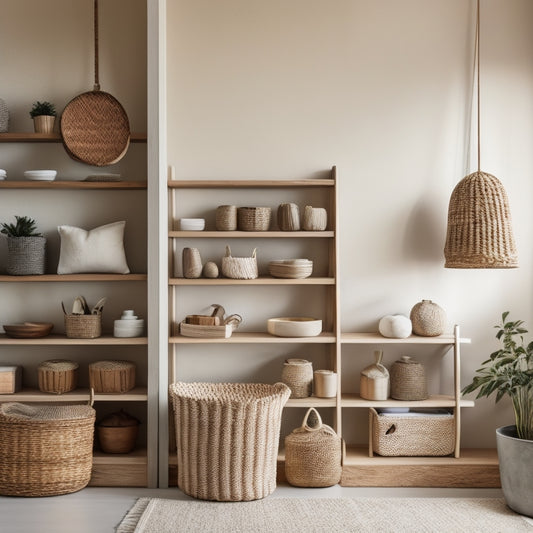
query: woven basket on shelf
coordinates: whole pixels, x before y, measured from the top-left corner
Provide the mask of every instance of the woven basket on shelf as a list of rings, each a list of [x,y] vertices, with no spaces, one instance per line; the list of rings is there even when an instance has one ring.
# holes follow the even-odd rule
[[[221,267],[222,275],[228,278],[237,279],[256,279],[258,276],[258,269],[256,253],[256,249],[253,250],[251,257],[233,257],[231,254],[231,250],[229,246],[226,246],[226,255],[222,258]]]
[[[282,409],[290,394],[290,389],[280,382],[274,385],[247,383],[191,383],[177,382],[169,387],[174,414],[176,431],[178,470],[178,485],[183,492],[198,499],[225,501],[246,501],[264,498],[274,491],[276,484],[276,470]]]
[[[288,482],[292,485],[302,487],[325,487],[337,484],[341,479],[343,456],[343,441],[330,426],[323,424],[318,411],[314,408],[309,408],[303,420],[302,425],[285,438],[285,471]],[[313,426],[308,426],[308,419],[312,413],[315,417]]]
[[[92,407],[85,405],[42,405],[14,403],[5,403],[0,405],[0,494],[12,496],[47,496],[65,494],[80,490],[88,484],[91,476],[95,412]]]
[[[500,181],[494,176],[485,172],[477,171],[463,178],[453,190],[449,203],[447,233],[444,251],[446,260],[445,267],[450,268],[512,268],[518,266],[517,252],[512,230],[510,209],[506,193]]]
[[[405,401],[414,401],[423,400],[428,397],[426,372],[423,365],[413,359],[409,356],[402,356],[400,360],[396,361],[391,367],[390,374],[390,393],[392,398]]]
[[[6,272],[10,275],[41,275],[45,273],[45,260],[46,238],[41,236],[33,236],[29,237],[7,237],[7,246],[8,250]]]
[[[73,361],[56,359],[45,361],[39,364],[38,369],[39,390],[43,392],[61,394],[75,389],[77,385],[77,381],[79,364]]]
[[[64,316],[66,337],[71,338],[96,338],[101,336],[102,330],[102,314],[87,315],[65,314]]]
[[[303,398],[311,396],[312,392],[313,374],[312,363],[304,359],[290,358],[285,361],[281,375],[281,381],[291,388],[291,394],[290,398]]]
[[[89,364],[89,378],[90,386],[97,393],[125,393],[135,387],[136,367],[133,362],[125,361],[108,360],[106,361],[100,361]]]
[[[239,207],[237,211],[238,225],[238,229],[242,231],[268,231],[271,220],[271,207]]]
[[[433,415],[428,412],[425,416],[415,417],[399,414],[380,415],[374,408],[370,408],[370,421],[371,427],[372,449],[375,453],[385,456],[445,456],[454,452],[455,442],[455,426],[453,414],[447,414]]]
[[[215,219],[215,226],[217,231],[233,231],[237,230],[237,207],[233,205],[222,205],[217,207],[216,212]]]

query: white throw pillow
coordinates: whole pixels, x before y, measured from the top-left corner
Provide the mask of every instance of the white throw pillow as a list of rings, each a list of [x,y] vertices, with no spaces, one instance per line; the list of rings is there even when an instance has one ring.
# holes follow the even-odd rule
[[[58,230],[60,237],[60,254],[57,274],[87,273],[115,273],[126,274],[130,272],[127,264],[123,242],[125,225],[125,220],[101,226],[88,231],[80,228],[66,225],[58,226]]]

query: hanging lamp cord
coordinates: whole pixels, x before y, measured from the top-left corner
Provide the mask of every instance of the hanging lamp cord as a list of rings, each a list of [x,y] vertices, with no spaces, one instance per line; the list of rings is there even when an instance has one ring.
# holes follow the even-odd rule
[[[476,26],[475,47],[475,63],[474,67],[476,70],[477,96],[477,160],[478,172],[480,172],[481,148],[480,129],[480,0],[477,0]]]

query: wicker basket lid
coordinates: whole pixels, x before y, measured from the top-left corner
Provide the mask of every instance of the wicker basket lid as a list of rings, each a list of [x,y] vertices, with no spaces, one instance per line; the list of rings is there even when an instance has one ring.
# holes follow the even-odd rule
[[[91,418],[95,416],[95,410],[88,405],[56,405],[58,404],[44,405],[26,404],[14,402],[0,404],[0,417],[5,419],[27,421],[34,421],[39,422],[53,420],[74,420]]]
[[[79,364],[73,361],[58,359],[53,360],[49,360],[41,362],[38,367],[40,369],[45,370],[64,371],[75,370],[79,368]]]
[[[104,371],[113,371],[127,370],[135,367],[135,364],[133,362],[120,360],[106,360],[104,361],[100,361],[89,364],[89,368],[93,370]]]
[[[500,181],[494,176],[485,172],[477,171],[463,178],[453,190],[449,204],[447,233],[444,251],[446,268],[518,268],[517,252],[512,231],[510,209],[506,193]]]

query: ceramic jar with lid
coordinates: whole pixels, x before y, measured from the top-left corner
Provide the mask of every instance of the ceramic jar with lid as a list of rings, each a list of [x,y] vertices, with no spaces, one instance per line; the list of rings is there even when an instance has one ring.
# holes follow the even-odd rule
[[[409,356],[402,356],[400,360],[396,361],[392,366],[390,372],[390,376],[391,398],[399,400],[410,401],[425,400],[428,396],[426,375],[424,366],[419,362]]]
[[[142,336],[144,329],[144,320],[139,318],[134,314],[134,310],[124,310],[120,320],[114,320],[114,337],[137,337]]]
[[[382,364],[383,352],[379,350],[374,351],[375,363],[367,367],[361,372],[360,383],[360,394],[361,398],[369,400],[387,400],[389,395],[389,373],[386,367]]]

